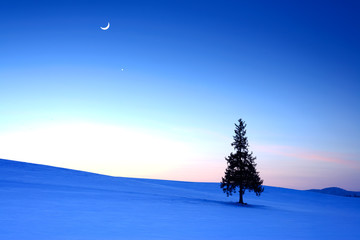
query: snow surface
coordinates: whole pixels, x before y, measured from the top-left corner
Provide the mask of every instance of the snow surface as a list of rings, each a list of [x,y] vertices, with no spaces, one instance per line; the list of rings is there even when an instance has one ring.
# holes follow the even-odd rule
[[[66,240],[117,239],[360,239],[360,198],[348,198],[312,192],[272,187],[265,187],[265,192],[259,197],[246,191],[244,200],[250,204],[242,207],[236,203],[238,196],[227,198],[219,187],[219,183],[197,183],[114,177],[72,170],[0,159],[0,239],[9,240],[44,239],[51,240],[62,239]]]
[[[307,191],[311,191],[316,192],[327,194],[330,194],[339,196],[350,197],[360,197],[360,192],[350,191],[348,191],[344,189],[336,187],[328,187],[330,188],[318,189],[311,189]]]

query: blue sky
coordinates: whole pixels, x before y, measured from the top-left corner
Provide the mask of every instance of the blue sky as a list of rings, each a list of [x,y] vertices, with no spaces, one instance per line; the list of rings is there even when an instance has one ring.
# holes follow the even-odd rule
[[[359,146],[360,122],[360,30],[359,4],[355,1],[228,1],[82,1],[2,1],[0,9],[0,104],[0,141],[3,145],[0,157],[81,169],[115,175],[201,181],[219,181],[226,167],[224,157],[230,153],[234,124],[241,117],[247,122],[250,145],[258,159],[258,167],[267,185],[273,185],[298,188],[325,187],[334,185],[359,191],[360,150]],[[106,143],[115,137],[114,132],[125,134],[120,144],[133,133],[140,138],[149,139],[150,143],[127,141],[127,149],[134,147],[135,155],[142,151],[141,145],[170,143],[163,152],[157,144],[150,149],[158,149],[140,160],[134,156],[129,160],[130,153],[122,156],[123,149]],[[109,153],[111,160],[93,158],[91,167],[86,160],[95,155],[93,151],[101,143],[104,148],[96,151]],[[170,159],[163,153],[174,151],[182,145],[184,158]],[[92,131],[100,134],[89,136],[100,141],[84,144],[80,134]],[[72,138],[78,140],[65,148],[60,146]],[[59,142],[59,135],[65,128],[70,132]],[[40,147],[45,141],[50,144],[48,152]],[[54,151],[67,152],[67,156],[57,157]],[[153,165],[149,163],[160,156],[162,160]],[[101,31],[107,22],[111,24],[109,30]],[[146,167],[135,170],[140,161]],[[162,170],[155,171],[160,164],[164,166]],[[78,131],[80,125],[89,127]]]

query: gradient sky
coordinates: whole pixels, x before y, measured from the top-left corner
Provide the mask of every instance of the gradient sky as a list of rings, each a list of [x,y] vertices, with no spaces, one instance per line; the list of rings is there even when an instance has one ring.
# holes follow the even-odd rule
[[[127,1],[8,1],[0,1],[0,158],[45,164],[119,176],[139,177],[196,181],[220,181],[226,167],[225,157],[232,151],[231,144],[235,122],[240,118],[246,120],[250,147],[257,157],[258,169],[266,185],[303,189],[336,186],[360,191],[360,3],[356,1]],[[111,25],[108,31],[100,30],[108,21]]]

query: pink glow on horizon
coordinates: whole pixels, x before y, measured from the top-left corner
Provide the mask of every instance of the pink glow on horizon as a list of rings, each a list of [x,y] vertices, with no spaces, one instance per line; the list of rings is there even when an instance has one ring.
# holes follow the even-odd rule
[[[342,154],[331,152],[327,152],[317,151],[306,149],[302,149],[290,146],[282,145],[257,145],[253,147],[257,151],[277,155],[299,159],[313,161],[318,161],[322,162],[339,164],[357,168],[360,168],[359,162],[352,160],[353,156],[346,154]]]

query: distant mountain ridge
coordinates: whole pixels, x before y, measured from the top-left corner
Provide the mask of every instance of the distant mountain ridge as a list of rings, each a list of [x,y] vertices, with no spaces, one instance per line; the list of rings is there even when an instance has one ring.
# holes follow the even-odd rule
[[[311,189],[307,191],[309,191],[321,193],[326,194],[341,196],[348,197],[360,197],[360,192],[350,191],[341,188],[335,187],[327,187],[329,188],[319,189]]]

